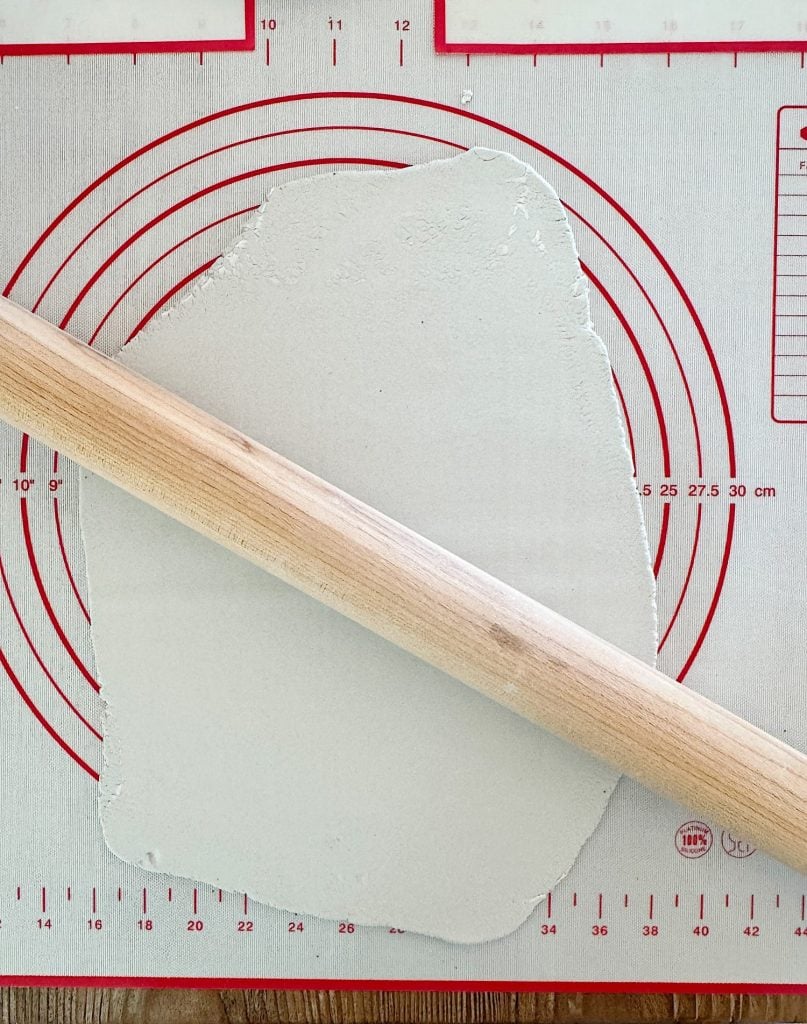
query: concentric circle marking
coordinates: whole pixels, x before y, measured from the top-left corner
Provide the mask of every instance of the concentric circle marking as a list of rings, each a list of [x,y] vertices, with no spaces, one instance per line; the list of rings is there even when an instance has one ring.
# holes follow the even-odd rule
[[[127,338],[214,261],[217,251],[179,274],[173,264],[212,229],[247,212],[249,206],[225,213],[228,191],[234,184],[291,170],[306,173],[311,167],[351,163],[357,166],[406,166],[378,153],[338,157],[308,154],[305,159],[259,164],[225,180],[210,180],[193,194],[170,197],[166,186],[178,172],[193,166],[204,173],[207,159],[251,147],[266,148],[295,136],[309,145],[331,133],[362,133],[362,141],[382,147],[384,137],[410,138],[413,145],[434,144],[443,156],[501,136],[500,149],[515,143],[542,156],[563,171],[580,194],[560,196],[576,225],[577,242],[590,245],[597,262],[587,255],[587,274],[619,330],[606,340],[620,346],[619,359],[627,372],[615,379],[637,471],[648,457],[647,415],[657,424],[658,438],[649,455],[666,478],[678,471],[681,450],[691,451],[700,477],[704,464],[698,411],[686,370],[688,355],[674,339],[660,301],[642,281],[646,270],[620,254],[618,247],[590,212],[580,213],[581,200],[595,200],[617,215],[647,256],[648,266],[668,280],[664,299],[682,304],[715,381],[715,405],[724,421],[726,467],[722,472],[734,475],[734,444],[725,393],[707,335],[679,279],[647,234],[605,190],[568,161],[535,140],[485,117],[428,100],[372,93],[334,92],[272,98],[216,112],[157,138],[124,158],[84,189],[41,234],[13,274],[4,293],[10,296],[37,281],[35,305],[58,298],[60,322],[68,326],[93,298],[95,288],[143,242],[152,245],[147,266],[131,271],[114,298],[99,314],[87,338],[95,344],[122,311],[126,319],[115,328]],[[305,110],[314,102],[337,107],[345,100],[358,101],[362,110],[441,121],[404,127],[388,124],[345,123],[346,119],[257,133],[207,149],[138,184],[99,219],[83,204],[118,174],[132,171],[138,159],[179,138],[189,142],[195,132],[235,117],[280,109]],[[667,553],[673,534],[681,547],[687,525],[668,500],[661,504],[654,552],[660,592],[679,591],[668,623],[662,623],[662,645],[679,634],[704,535],[709,525],[699,503],[685,571],[677,582]],[[118,243],[72,292],[63,282],[83,257],[87,242],[132,209],[133,201],[159,186],[172,201],[146,224],[118,235]],[[665,406],[671,401],[660,389],[644,335],[631,321],[641,304],[661,331],[682,390],[673,400],[685,404],[693,438],[683,443],[668,432],[682,422],[680,416],[666,417]],[[76,652],[48,597],[49,584],[36,560],[26,502],[21,500],[21,526],[45,616],[24,630],[32,637],[50,624],[65,648]],[[730,507],[711,602],[677,674],[682,679],[693,665],[713,618],[728,565],[735,512]],[[149,238],[178,211],[198,206],[203,225],[156,252]],[[58,505],[54,501],[53,527],[63,557],[62,565],[78,610],[83,603],[64,547]],[[137,288],[154,278],[165,283],[155,303],[137,298]],[[61,689],[69,706],[73,678],[59,685],[35,649],[42,671]],[[636,298],[629,315],[619,274],[628,280]],[[444,137],[442,120],[465,134],[462,140]],[[30,446],[25,438],[20,453],[21,473],[27,472]],[[51,249],[58,260],[55,270],[41,270]],[[62,233],[78,236],[65,257]],[[73,751],[73,759],[95,776],[94,768]],[[98,737],[98,729],[78,711],[90,734]],[[46,728],[65,747],[65,740],[50,722]],[[92,677],[76,656],[77,675]],[[32,710],[35,705],[27,693],[23,698]],[[712,512],[711,530],[718,528]],[[630,353],[635,365],[624,361]],[[691,616],[686,628],[693,633]]]

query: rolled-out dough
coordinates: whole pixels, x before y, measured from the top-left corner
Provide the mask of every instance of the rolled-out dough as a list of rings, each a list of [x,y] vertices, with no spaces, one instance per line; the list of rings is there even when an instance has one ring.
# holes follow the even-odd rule
[[[156,321],[124,352],[123,361],[323,477],[649,662],[655,651],[654,589],[641,517],[604,348],[592,330],[586,289],[565,215],[553,191],[532,169],[505,154],[477,149],[453,159],[395,172],[343,173],[287,184],[275,190],[233,247],[179,306]],[[599,819],[618,777],[613,771],[89,474],[82,482],[82,520],[91,593],[92,632],[107,710],[100,810],[107,843],[124,860],[238,891],[279,907],[367,924],[389,925],[465,942],[499,937],[518,926],[570,864]]]

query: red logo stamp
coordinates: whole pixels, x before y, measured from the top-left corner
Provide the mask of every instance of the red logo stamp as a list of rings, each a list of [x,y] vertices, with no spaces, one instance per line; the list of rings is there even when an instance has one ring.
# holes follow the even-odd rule
[[[741,859],[749,857],[756,852],[756,848],[749,842],[740,838],[731,832],[724,830],[721,835],[721,845],[726,854],[734,858]]]
[[[709,852],[713,843],[713,834],[711,828],[701,821],[688,821],[679,827],[675,835],[675,845],[679,854],[688,859],[697,859]]]

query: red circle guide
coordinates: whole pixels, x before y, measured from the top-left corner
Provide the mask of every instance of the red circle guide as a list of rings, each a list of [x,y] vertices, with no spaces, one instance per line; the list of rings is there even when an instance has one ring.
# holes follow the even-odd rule
[[[730,557],[735,518],[734,505],[724,502],[675,501],[677,490],[735,476],[736,456],[726,393],[707,333],[680,279],[652,239],[609,191],[540,141],[480,115],[426,99],[379,93],[332,91],[275,97],[216,111],[155,138],[102,172],[43,229],[10,277],[3,293],[105,352],[114,352],[166,306],[176,301],[208,269],[272,186],[296,177],[335,170],[393,168],[450,156],[474,144],[508,150],[536,167],[555,186],[566,209],[590,287],[594,323],[609,352],[644,510],[658,587],[660,668],[683,682],[696,662],[715,616]],[[65,753],[64,762],[96,780],[101,766],[101,705],[89,637],[89,608],[76,515],[76,472],[58,455],[23,437],[18,454],[19,517],[0,557],[0,582],[9,601],[19,642],[0,656],[5,674],[38,724]],[[14,550],[25,554],[11,564]]]

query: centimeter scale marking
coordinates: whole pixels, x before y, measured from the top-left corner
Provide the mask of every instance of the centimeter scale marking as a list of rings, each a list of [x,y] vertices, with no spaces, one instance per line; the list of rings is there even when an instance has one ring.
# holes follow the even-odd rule
[[[286,934],[290,942],[309,931],[322,938],[329,932],[337,937],[359,936],[363,933],[394,936],[406,934],[401,928],[366,928],[349,921],[328,921],[301,914],[283,912],[248,899],[247,895],[204,886],[189,888],[166,885],[130,889],[120,886],[43,886],[22,884],[0,896],[0,943],[23,931],[53,933],[64,927],[79,928],[88,932],[149,933],[164,929],[194,937],[208,930],[226,930],[246,934]],[[783,897],[776,893],[719,892],[613,893],[572,891],[560,893],[550,892],[528,924],[548,939],[570,928],[598,939],[626,937],[656,938],[673,929],[677,936],[705,939],[713,933],[755,939],[774,932],[781,938],[807,939],[807,893]]]

